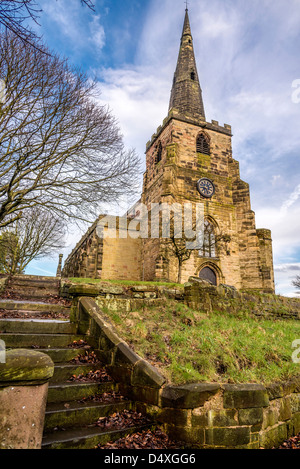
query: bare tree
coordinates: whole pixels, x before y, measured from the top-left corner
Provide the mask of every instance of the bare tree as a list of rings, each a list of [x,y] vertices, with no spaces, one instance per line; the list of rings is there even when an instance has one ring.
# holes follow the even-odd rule
[[[192,255],[197,249],[202,257],[217,257],[217,253],[223,249],[228,250],[228,245],[231,241],[231,236],[227,234],[221,233],[217,234],[206,229],[212,224],[204,224],[200,229],[204,232],[200,233],[196,223],[192,224],[192,233],[194,233],[194,238],[188,238],[182,229],[181,222],[176,224],[176,219],[173,214],[170,218],[170,236],[166,239],[165,244],[167,253],[177,259],[178,263],[178,275],[177,282],[181,284],[182,278],[182,270],[184,263],[190,259]],[[194,248],[190,248],[191,244]]]
[[[37,39],[37,35],[28,27],[28,20],[33,20],[36,24],[42,11],[37,0],[0,0],[0,26],[1,26],[17,35],[21,40],[31,44],[38,48],[38,44],[34,41]],[[94,5],[92,0],[80,0],[82,4],[87,6],[92,10],[94,10]]]
[[[47,49],[39,50],[21,40],[13,34],[0,34],[0,77],[6,85],[5,100],[0,101],[0,229],[18,220],[22,211],[39,206],[65,218],[92,221],[103,209],[102,204],[114,201],[125,194],[132,194],[137,185],[140,162],[134,150],[126,151],[117,123],[107,107],[99,104],[96,84],[89,80],[86,75],[70,67],[67,61],[63,61],[57,56],[44,54]]]
[[[293,280],[292,285],[299,291],[296,293],[300,294],[300,277],[299,275]]]
[[[65,228],[63,221],[59,218],[48,212],[36,208],[23,213],[20,219],[8,228],[2,231],[0,235],[0,269],[2,273],[11,275],[24,273],[26,267],[32,260],[41,258],[50,257],[64,246]]]

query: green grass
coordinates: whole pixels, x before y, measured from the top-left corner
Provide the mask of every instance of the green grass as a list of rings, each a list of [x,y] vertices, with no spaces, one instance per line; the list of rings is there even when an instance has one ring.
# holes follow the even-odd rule
[[[156,282],[138,281],[116,280],[93,279],[85,278],[70,278],[68,279],[71,283],[86,284],[95,284],[106,283],[118,285],[131,286],[137,285],[146,286],[164,286],[170,288],[174,288],[183,289],[185,285],[181,284],[164,282]]]
[[[269,383],[288,379],[300,373],[300,364],[292,363],[293,341],[300,338],[300,322],[289,320],[265,320],[237,315],[216,312],[209,314],[192,310],[183,304],[169,300],[163,307],[144,307],[140,311],[114,313],[106,311],[122,338],[127,341],[136,352],[155,366],[165,375],[169,382],[176,384],[195,382]]]

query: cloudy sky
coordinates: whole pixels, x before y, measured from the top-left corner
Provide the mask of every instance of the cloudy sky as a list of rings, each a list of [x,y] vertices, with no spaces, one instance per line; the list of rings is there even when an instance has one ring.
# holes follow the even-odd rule
[[[240,162],[241,178],[250,184],[252,208],[256,213],[256,227],[272,229],[277,293],[291,296],[295,293],[290,281],[300,273],[300,67],[299,62],[300,40],[300,0],[189,0],[189,11],[195,50],[207,119],[232,125],[234,158]],[[143,162],[146,143],[167,114],[172,80],[177,60],[185,9],[184,0],[95,0],[95,14],[80,5],[80,0],[40,0],[43,11],[36,29],[50,48],[69,58],[70,62],[86,70],[99,84],[99,101],[109,104],[113,114],[117,117],[127,146],[136,148]],[[57,258],[50,261],[32,262],[26,273],[55,275]],[[73,248],[80,235],[75,232],[69,236],[65,256]]]

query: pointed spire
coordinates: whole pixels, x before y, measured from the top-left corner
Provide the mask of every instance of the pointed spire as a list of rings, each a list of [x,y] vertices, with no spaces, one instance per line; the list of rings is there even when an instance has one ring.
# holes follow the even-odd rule
[[[183,37],[186,34],[192,36],[191,31],[190,25],[188,12],[188,8],[186,8],[185,18],[184,23],[182,35]]]
[[[179,114],[199,120],[205,120],[205,114],[202,96],[202,91],[200,85],[197,69],[193,45],[193,41],[189,18],[188,9],[186,9],[184,23],[181,40],[181,44],[176,69],[174,77],[170,100],[169,111],[173,109],[178,111]]]

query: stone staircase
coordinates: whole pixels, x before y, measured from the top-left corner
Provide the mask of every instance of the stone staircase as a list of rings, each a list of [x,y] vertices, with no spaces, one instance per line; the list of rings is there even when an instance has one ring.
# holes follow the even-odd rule
[[[153,423],[143,416],[135,411],[135,403],[120,395],[118,384],[111,379],[99,361],[96,353],[85,341],[85,336],[77,334],[76,325],[69,321],[69,309],[63,305],[38,302],[36,298],[45,299],[38,291],[30,301],[31,292],[35,288],[32,280],[25,286],[26,281],[18,280],[12,284],[15,290],[18,282],[26,299],[20,299],[20,290],[16,291],[18,300],[0,299],[0,337],[5,343],[7,348],[22,348],[35,349],[50,356],[55,365],[54,374],[49,384],[48,398],[45,417],[44,433],[42,449],[90,449],[114,441],[141,430],[153,428]],[[36,283],[42,288],[47,289],[48,295],[52,295],[43,280]],[[60,319],[51,319],[57,315]]]
[[[58,278],[52,277],[37,276],[23,275],[18,275],[11,277],[7,280],[6,289],[6,295],[9,297],[19,297],[24,300],[29,299],[29,300],[38,299],[44,300],[46,298],[55,298],[59,297],[59,292],[60,282]]]

